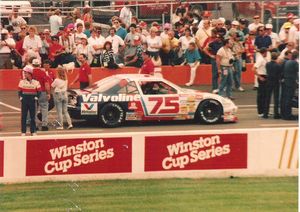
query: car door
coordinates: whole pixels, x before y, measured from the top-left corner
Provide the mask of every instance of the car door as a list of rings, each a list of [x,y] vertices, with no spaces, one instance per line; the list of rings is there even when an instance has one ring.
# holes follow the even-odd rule
[[[177,117],[179,113],[179,107],[180,109],[178,90],[175,88],[162,81],[150,81],[142,80],[138,82],[140,91],[142,95],[141,99],[143,107],[144,113],[145,118],[153,118],[158,119],[171,120]]]

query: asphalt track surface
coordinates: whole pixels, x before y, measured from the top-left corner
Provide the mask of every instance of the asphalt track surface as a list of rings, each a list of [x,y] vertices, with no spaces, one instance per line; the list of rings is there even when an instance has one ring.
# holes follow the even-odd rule
[[[73,120],[74,129],[68,130],[56,130],[54,126],[57,112],[53,111],[49,114],[49,122],[50,124],[49,131],[38,131],[38,135],[68,134],[109,133],[132,132],[166,131],[179,131],[202,130],[239,129],[262,128],[275,128],[298,127],[298,121],[294,121],[276,120],[271,117],[268,119],[263,119],[257,116],[256,101],[256,91],[252,90],[252,85],[245,85],[246,92],[233,91],[233,95],[235,98],[234,102],[238,107],[238,123],[224,123],[213,125],[202,125],[191,121],[145,122],[128,122],[122,127],[110,129],[102,128],[96,123],[90,123],[83,120]],[[16,91],[0,91],[0,110],[2,114],[2,122],[4,126],[0,131],[0,137],[7,136],[16,136],[20,135],[20,103],[18,100]],[[190,88],[206,91],[210,91],[210,86],[199,86]],[[298,109],[293,109],[293,114],[298,115]],[[272,114],[272,105],[269,110]]]

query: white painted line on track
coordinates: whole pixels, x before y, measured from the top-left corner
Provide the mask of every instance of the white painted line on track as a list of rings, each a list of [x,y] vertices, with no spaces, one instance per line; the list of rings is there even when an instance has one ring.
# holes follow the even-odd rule
[[[48,132],[59,134],[64,133],[68,134],[72,132],[72,134],[77,134],[81,132],[81,133],[88,132],[101,132],[105,130],[97,129],[92,130],[94,129],[79,130],[75,129],[76,130],[51,130],[51,129],[48,131],[37,131],[37,134],[40,135],[52,135]],[[22,133],[21,132],[17,131],[19,132],[8,132],[0,133],[0,135],[18,134]],[[66,133],[67,131],[68,133]]]
[[[280,126],[278,127],[292,126],[298,126],[298,123],[292,123],[286,124],[283,123],[279,124],[260,124],[260,126],[265,127],[273,127]]]
[[[8,104],[6,104],[2,102],[0,102],[0,105],[4,106],[9,108],[20,112],[21,110],[21,109]]]

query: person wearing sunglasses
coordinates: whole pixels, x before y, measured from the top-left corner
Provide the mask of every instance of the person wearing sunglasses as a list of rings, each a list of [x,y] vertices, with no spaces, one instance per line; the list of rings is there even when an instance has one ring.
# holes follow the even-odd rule
[[[24,18],[18,15],[18,9],[15,8],[9,16],[9,25],[12,25],[14,30],[13,32],[13,36],[16,41],[17,39],[18,33],[22,32],[21,31],[21,27],[24,27],[22,26],[27,24],[27,23]]]
[[[259,15],[255,15],[254,17],[253,15],[253,20],[254,22],[250,24],[249,25],[248,27],[249,31],[256,31],[259,26],[263,25],[261,22],[260,16]]]

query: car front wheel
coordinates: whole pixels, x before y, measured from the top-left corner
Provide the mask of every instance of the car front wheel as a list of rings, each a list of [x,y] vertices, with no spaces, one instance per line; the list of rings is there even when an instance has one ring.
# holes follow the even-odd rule
[[[223,108],[222,105],[216,100],[210,99],[202,102],[199,106],[197,110],[196,116],[196,120],[198,120],[203,123],[210,124],[212,124],[220,122],[222,117],[223,112]]]
[[[114,103],[108,103],[102,107],[99,114],[100,124],[104,127],[111,128],[118,127],[122,125],[124,121],[125,115],[123,108],[118,104]]]

